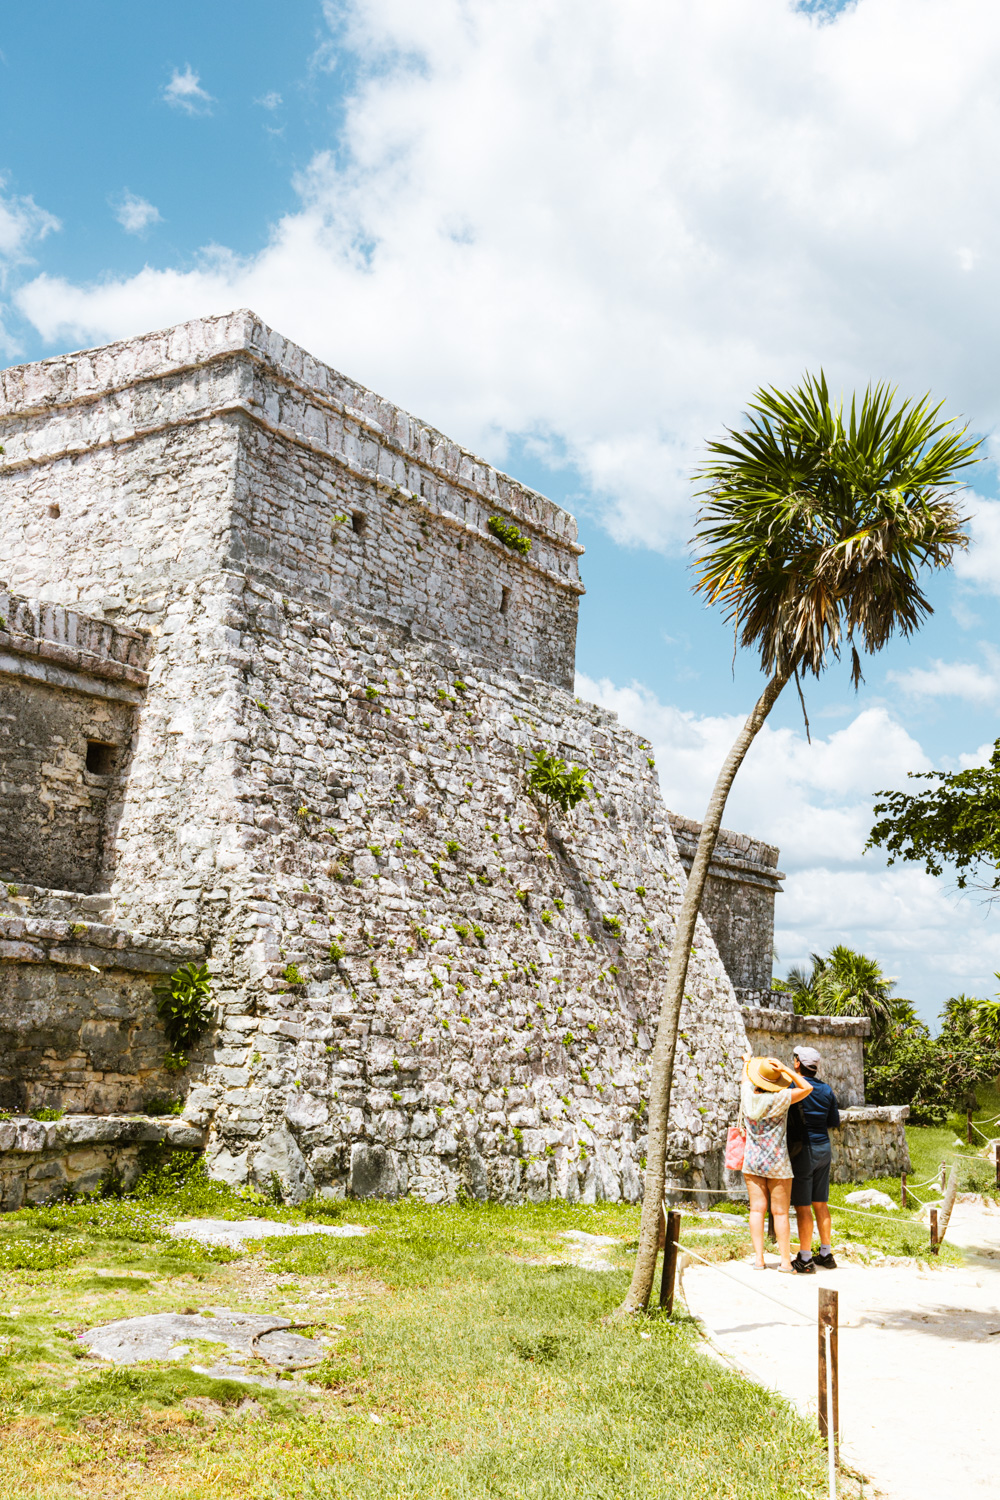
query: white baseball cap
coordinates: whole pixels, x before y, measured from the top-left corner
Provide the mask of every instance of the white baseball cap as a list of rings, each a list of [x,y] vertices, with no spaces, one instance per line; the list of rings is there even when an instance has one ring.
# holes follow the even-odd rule
[[[797,1045],[793,1051],[793,1056],[797,1058],[802,1065],[811,1068],[818,1068],[822,1061],[820,1053],[814,1048],[806,1045]]]

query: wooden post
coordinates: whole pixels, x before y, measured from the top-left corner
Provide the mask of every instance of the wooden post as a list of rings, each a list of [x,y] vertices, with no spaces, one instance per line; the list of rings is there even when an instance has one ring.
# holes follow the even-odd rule
[[[996,1185],[1000,1190],[1000,1142],[996,1142],[994,1146],[995,1165],[996,1173]]]
[[[938,1212],[936,1207],[930,1209],[930,1253],[935,1255],[938,1254]]]
[[[838,1292],[826,1287],[819,1287],[818,1293],[818,1417],[820,1434],[829,1440],[828,1409],[828,1394],[832,1396],[833,1440],[835,1447],[839,1441],[838,1343]],[[827,1361],[827,1329],[830,1334],[830,1356],[829,1367]]]
[[[972,1112],[971,1110],[967,1110],[966,1114],[967,1130],[967,1144],[973,1144],[973,1135]]]
[[[951,1168],[938,1222],[938,1243],[944,1242],[956,1198],[958,1181],[958,1167],[956,1162]]]
[[[908,1207],[907,1188],[907,1175],[905,1171],[901,1173],[900,1197],[901,1201],[901,1208],[905,1209]]]
[[[677,1256],[677,1245],[680,1235],[681,1213],[673,1210],[666,1213],[665,1244],[660,1293],[660,1306],[665,1309],[668,1316],[672,1315],[674,1298]]]

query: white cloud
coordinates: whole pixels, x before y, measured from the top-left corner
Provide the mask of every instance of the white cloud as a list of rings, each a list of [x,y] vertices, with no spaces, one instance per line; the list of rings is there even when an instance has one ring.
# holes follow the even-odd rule
[[[970,662],[946,662],[937,658],[928,668],[915,668],[902,672],[890,671],[886,673],[888,680],[896,682],[909,696],[928,698],[953,697],[974,703],[985,704],[995,701],[1000,694],[1000,674],[996,670],[988,671]]]
[[[214,98],[201,87],[200,76],[188,64],[183,71],[175,69],[170,80],[163,90],[163,97],[167,103],[193,115],[210,113]]]
[[[969,529],[971,544],[968,551],[956,554],[955,570],[958,577],[975,586],[993,594],[1000,594],[1000,502],[973,495],[968,506],[971,517]]]
[[[274,111],[282,105],[282,95],[275,91],[270,91],[253,101],[258,105],[269,111]]]
[[[36,205],[32,197],[4,194],[6,179],[0,174],[0,275],[3,267],[9,268],[29,261],[29,247],[33,241],[44,239],[49,233],[61,228],[60,220]]]
[[[992,179],[998,132],[995,81],[1000,64],[1000,7],[980,0],[866,0],[823,23],[783,0],[728,0],[725,6],[642,0],[609,8],[598,0],[424,0],[351,0],[329,9],[361,69],[336,154],[318,154],[298,181],[301,206],[278,222],[262,252],[87,286],[39,276],[21,292],[20,306],[47,339],[80,342],[137,333],[177,318],[249,304],[286,334],[498,460],[512,431],[548,440],[578,466],[618,537],[651,545],[678,545],[690,534],[691,470],[704,438],[735,419],[757,383],[790,381],[823,363],[837,388],[886,377],[911,392],[931,389],[980,428],[993,428],[1000,301],[984,291],[983,275],[999,249],[1000,209],[981,184]],[[167,86],[172,103],[197,110],[209,100],[190,67]]]
[[[1000,967],[1000,918],[973,898],[958,899],[947,881],[931,877],[913,864],[887,868],[880,853],[863,854],[878,790],[905,786],[907,772],[932,769],[919,744],[881,707],[862,709],[848,725],[808,744],[802,732],[765,725],[748,754],[726,806],[725,825],[777,844],[788,879],[775,911],[779,973],[840,941],[876,956],[888,973],[899,976],[899,989],[933,1017],[949,994],[961,989],[995,992],[994,970]],[[702,716],[665,705],[640,683],[624,688],[579,676],[576,692],[617,712],[622,721],[652,741],[665,802],[672,810],[700,819],[719,768],[743,721],[741,716]],[[972,765],[988,758],[993,746],[984,746],[961,761]]]
[[[157,208],[145,199],[126,190],[113,205],[116,218],[127,233],[141,235],[151,225],[163,221]]]

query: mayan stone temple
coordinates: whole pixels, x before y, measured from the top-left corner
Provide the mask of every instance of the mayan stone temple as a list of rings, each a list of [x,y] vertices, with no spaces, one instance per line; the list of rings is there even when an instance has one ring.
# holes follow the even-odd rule
[[[641,1191],[645,1088],[658,988],[697,827],[664,809],[649,746],[605,711],[572,696],[580,550],[571,516],[274,333],[246,311],[3,372],[0,386],[0,1172],[3,1207],[94,1189],[109,1171],[130,1181],[147,1146],[204,1148],[212,1175],[300,1200],[312,1193],[635,1200]],[[787,1054],[797,1035],[821,1033],[831,1079],[852,1108],[837,1148],[841,1178],[902,1160],[902,1111],[862,1109],[861,1022],[808,1021],[768,1008],[777,850],[730,833],[721,839],[689,984],[672,1111],[673,1181],[722,1188],[721,1146],[734,1109],[739,1056],[747,1040]],[[209,965],[213,1023],[183,1062],[170,1054],[152,985],[190,962]],[[592,791],[571,813],[548,812],[528,788],[527,764],[540,749],[583,769]]]

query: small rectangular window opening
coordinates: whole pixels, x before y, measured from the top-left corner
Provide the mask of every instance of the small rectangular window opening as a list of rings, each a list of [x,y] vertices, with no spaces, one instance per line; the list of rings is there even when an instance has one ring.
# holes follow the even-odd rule
[[[355,533],[359,535],[363,533],[366,527],[366,519],[363,513],[355,510],[352,514],[352,527]]]
[[[504,614],[508,613],[510,602],[511,592],[510,587],[502,586],[501,598],[499,606],[499,611]]]
[[[87,740],[86,767],[88,772],[99,775],[108,775],[112,773],[114,766],[116,751],[116,746],[111,743]]]

